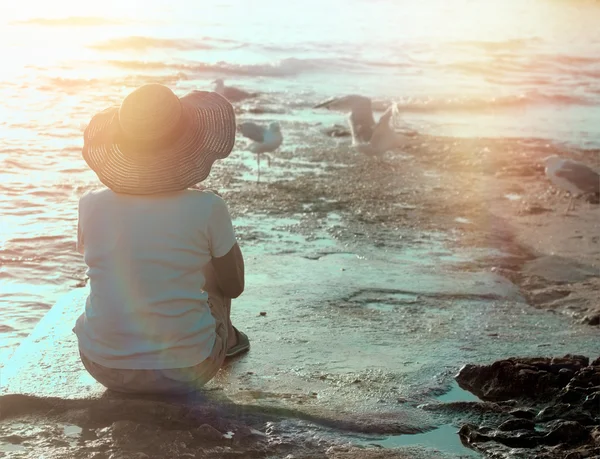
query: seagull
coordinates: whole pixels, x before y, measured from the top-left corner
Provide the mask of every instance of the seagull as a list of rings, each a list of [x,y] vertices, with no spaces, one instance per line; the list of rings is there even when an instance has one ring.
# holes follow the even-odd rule
[[[406,136],[413,136],[417,134],[413,131],[396,132],[389,122],[398,118],[399,112],[397,104],[393,103],[384,113],[379,120],[375,122],[372,109],[372,102],[370,98],[358,95],[350,95],[342,97],[330,99],[315,106],[314,108],[324,108],[351,112],[348,119],[354,146],[359,152],[369,156],[379,157],[388,151],[406,144]]]
[[[569,202],[564,213],[567,214],[569,210],[575,208],[573,200],[577,196],[600,193],[600,175],[585,164],[573,160],[562,158],[557,155],[552,155],[543,159],[545,167],[545,174],[553,184],[559,188],[569,192],[570,196]]]
[[[267,159],[269,167],[271,161],[270,156],[265,153],[273,152],[282,144],[283,138],[279,124],[275,122],[270,124],[268,128],[265,128],[252,122],[245,122],[238,125],[238,128],[244,137],[248,138],[254,142],[249,146],[249,150],[257,155],[257,163],[258,169],[257,184],[260,180],[260,158],[263,154]]]
[[[238,102],[245,99],[249,98],[256,97],[256,94],[252,93],[233,87],[229,86],[225,86],[223,79],[217,79],[212,82],[215,84],[215,92],[221,95],[231,102]]]
[[[384,113],[374,127],[372,135],[368,142],[357,142],[356,136],[353,136],[353,143],[358,151],[368,156],[380,157],[386,152],[402,146],[407,142],[404,134],[395,131],[390,122],[397,116],[398,112],[397,105],[393,104]]]
[[[350,112],[349,119],[349,123],[352,130],[352,137],[361,143],[369,142],[371,138],[375,124],[375,120],[373,115],[371,99],[360,95],[348,95],[348,96],[330,99],[316,105],[314,108],[326,108],[330,110],[337,110]]]

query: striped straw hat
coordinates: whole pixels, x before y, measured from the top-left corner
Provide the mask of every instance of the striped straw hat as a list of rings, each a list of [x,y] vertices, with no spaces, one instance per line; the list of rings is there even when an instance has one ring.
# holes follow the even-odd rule
[[[231,103],[215,92],[194,91],[179,99],[168,87],[158,84],[149,84],[136,89],[124,99],[120,107],[111,107],[94,116],[84,133],[83,157],[91,169],[96,173],[103,184],[117,193],[145,195],[183,190],[206,179],[215,160],[227,157],[233,148],[236,128],[235,116]]]

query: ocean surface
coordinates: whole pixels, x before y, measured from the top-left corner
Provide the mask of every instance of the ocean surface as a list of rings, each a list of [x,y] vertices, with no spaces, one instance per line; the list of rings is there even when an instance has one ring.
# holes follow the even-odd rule
[[[523,0],[307,0],[286,4],[272,0],[203,2],[183,0],[131,2],[105,0],[101,2],[21,0],[0,5],[0,295],[0,365],[56,299],[82,281],[82,257],[74,252],[78,196],[98,183],[81,158],[82,132],[93,113],[118,102],[132,89],[151,80],[169,84],[180,96],[192,89],[208,89],[215,78],[224,78],[227,83],[262,93],[260,102],[272,110],[269,119],[343,122],[342,114],[316,114],[310,107],[328,96],[358,93],[377,99],[398,101],[405,121],[423,132],[445,135],[539,137],[586,147],[600,148],[600,3],[591,1]]]

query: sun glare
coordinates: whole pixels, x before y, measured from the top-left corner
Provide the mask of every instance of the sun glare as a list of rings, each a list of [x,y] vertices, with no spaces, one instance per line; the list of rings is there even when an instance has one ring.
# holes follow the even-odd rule
[[[104,0],[101,2],[97,2],[74,0],[55,0],[51,2],[44,0],[24,0],[8,5],[0,6],[0,12],[3,18],[11,20],[24,20],[38,18],[42,19],[59,18],[74,18],[89,17],[112,18],[123,16],[129,16],[138,11],[146,10],[162,2],[154,0],[140,0],[125,2],[117,0]]]

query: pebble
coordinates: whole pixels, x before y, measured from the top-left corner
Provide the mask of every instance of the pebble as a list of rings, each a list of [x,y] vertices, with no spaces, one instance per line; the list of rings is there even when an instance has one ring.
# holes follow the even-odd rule
[[[218,430],[212,426],[208,424],[204,424],[195,429],[193,433],[194,437],[215,441],[222,440],[224,435]]]

